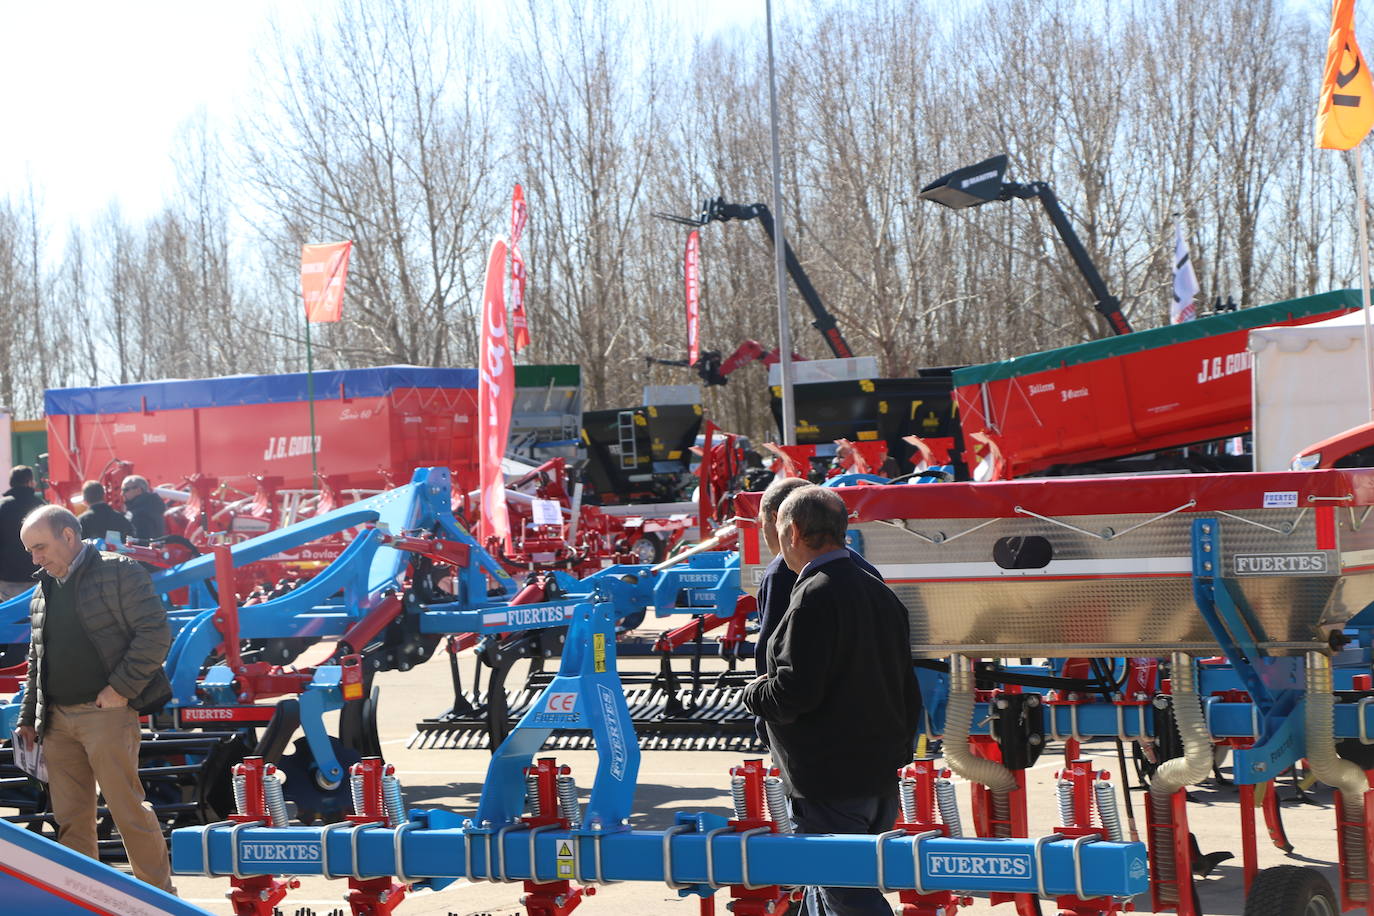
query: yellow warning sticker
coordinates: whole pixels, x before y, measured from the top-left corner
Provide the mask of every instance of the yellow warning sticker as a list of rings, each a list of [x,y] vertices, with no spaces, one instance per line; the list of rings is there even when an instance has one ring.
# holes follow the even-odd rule
[[[573,844],[567,839],[558,841],[556,853],[556,877],[560,880],[574,880],[576,876],[576,857]]]
[[[606,654],[605,635],[601,633],[593,633],[593,640],[594,662],[594,671],[597,673],[603,673],[606,669]]]

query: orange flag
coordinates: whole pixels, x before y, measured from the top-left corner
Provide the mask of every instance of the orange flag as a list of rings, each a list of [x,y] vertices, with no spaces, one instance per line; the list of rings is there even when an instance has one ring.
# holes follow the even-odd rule
[[[312,322],[336,322],[340,320],[347,271],[352,241],[335,243],[306,245],[302,249],[301,282],[307,321]]]
[[[1316,145],[1320,148],[1348,150],[1361,143],[1374,125],[1374,83],[1356,41],[1354,26],[1354,0],[1333,0],[1333,19],[1316,122]]]

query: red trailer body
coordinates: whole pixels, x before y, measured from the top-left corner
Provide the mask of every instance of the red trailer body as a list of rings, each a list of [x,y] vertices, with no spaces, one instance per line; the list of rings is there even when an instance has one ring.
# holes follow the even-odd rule
[[[1252,425],[1250,354],[1247,347],[1248,330],[1262,326],[1304,324],[1332,317],[1360,307],[1359,290],[1341,290],[1249,309],[954,371],[955,396],[968,449],[965,454],[970,469],[978,463],[970,434],[986,432],[1002,453],[998,477],[1022,476],[1059,465],[1093,462],[1248,433]]]
[[[52,389],[45,393],[51,485],[65,502],[88,480],[98,480],[111,460],[133,462],[132,471],[154,483],[176,486],[196,474],[251,494],[258,488],[256,477],[271,477],[278,489],[313,489],[311,430],[305,373],[146,383],[81,389]],[[477,375],[475,370],[390,366],[377,368],[314,373],[315,439],[319,472],[337,488],[381,489],[407,482],[416,466],[448,466],[453,472],[457,486],[467,490],[477,486],[477,455],[474,441]]]

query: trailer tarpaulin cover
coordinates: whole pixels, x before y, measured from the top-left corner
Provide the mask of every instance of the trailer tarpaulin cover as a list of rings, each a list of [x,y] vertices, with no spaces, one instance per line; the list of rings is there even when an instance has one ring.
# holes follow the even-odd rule
[[[1368,421],[1368,396],[1365,390],[1364,319],[1362,310],[1328,320],[1296,327],[1270,327],[1251,330],[1248,344],[1254,360],[1253,379],[1254,448],[1256,470],[1286,470],[1295,454],[1306,447]]]
[[[100,387],[47,389],[44,396],[45,412],[49,416],[132,412],[294,402],[306,400],[307,390],[306,372],[271,375],[246,375],[190,380],[166,380]],[[400,389],[421,388],[476,389],[478,380],[476,370],[393,365],[373,368],[314,372],[314,381],[317,397],[367,398],[384,396]]]
[[[504,476],[501,469],[508,436],[514,393],[514,374],[508,336],[504,292],[504,272],[507,247],[505,239],[497,239],[492,246],[487,270],[483,302],[478,396],[479,414],[479,462],[482,494],[481,503],[483,535],[498,537],[508,547],[510,540],[510,530],[506,504]]]

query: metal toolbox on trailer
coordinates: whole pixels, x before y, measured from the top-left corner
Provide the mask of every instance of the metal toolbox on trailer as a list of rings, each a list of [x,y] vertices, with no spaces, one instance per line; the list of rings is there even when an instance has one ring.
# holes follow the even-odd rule
[[[1055,479],[975,484],[957,483],[837,488],[850,508],[854,546],[875,564],[909,610],[913,656],[938,657],[952,654],[1053,657],[1156,655],[1173,651],[1209,654],[1217,645],[1193,598],[1193,523],[1201,519],[1214,523],[1220,546],[1218,573],[1234,582],[1247,607],[1255,644],[1274,654],[1295,654],[1327,646],[1330,634],[1374,600],[1374,469],[1303,472]],[[742,540],[742,586],[752,588],[770,557],[755,524],[744,522]],[[757,511],[758,497],[747,493],[737,499],[737,514],[750,521]]]

